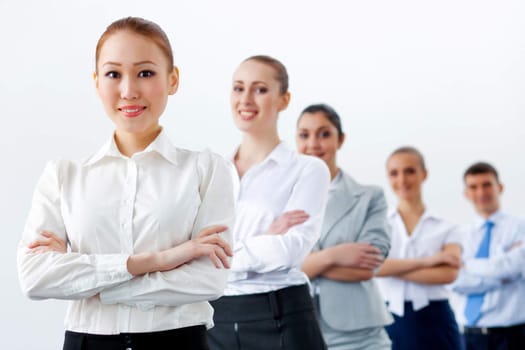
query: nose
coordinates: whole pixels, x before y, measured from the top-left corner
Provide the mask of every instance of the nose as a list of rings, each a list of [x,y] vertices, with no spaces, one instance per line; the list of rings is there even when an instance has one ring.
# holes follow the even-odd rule
[[[253,98],[251,92],[248,90],[250,89],[247,89],[243,91],[240,97],[240,100],[241,104],[245,105],[249,105],[253,102]]]
[[[320,147],[319,138],[314,135],[312,135],[306,140],[307,146],[311,149],[316,149]]]
[[[120,95],[122,99],[129,100],[137,99],[139,96],[139,90],[136,82],[132,78],[128,77],[121,79],[120,90]]]

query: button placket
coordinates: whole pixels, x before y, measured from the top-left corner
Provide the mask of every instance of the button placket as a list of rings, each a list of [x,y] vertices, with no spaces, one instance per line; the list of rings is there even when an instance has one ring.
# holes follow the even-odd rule
[[[121,241],[123,252],[130,254],[133,253],[133,211],[137,186],[137,179],[138,171],[136,162],[130,158],[127,162],[127,174],[121,203],[120,218],[120,229],[122,237]]]

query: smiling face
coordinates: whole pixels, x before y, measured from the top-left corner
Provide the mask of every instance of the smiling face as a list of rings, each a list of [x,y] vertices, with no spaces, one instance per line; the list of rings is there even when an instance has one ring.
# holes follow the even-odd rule
[[[178,72],[175,67],[171,68],[167,56],[155,42],[142,35],[126,30],[115,33],[108,37],[101,48],[95,76],[97,92],[108,116],[114,123],[118,133],[122,132],[139,135],[145,135],[159,131],[159,119],[165,109],[168,96],[176,92],[178,85]]]
[[[298,121],[296,139],[298,151],[301,153],[318,157],[325,161],[332,173],[337,172],[336,158],[336,154],[338,150],[342,145],[344,141],[344,134],[339,136],[337,128],[331,123],[322,111],[312,113],[304,113]]]
[[[422,185],[427,176],[427,173],[423,166],[419,157],[415,154],[402,152],[404,153],[394,153],[389,159],[387,163],[387,173],[390,184],[393,191],[399,199],[409,201],[421,198],[421,193]]]
[[[494,174],[490,173],[482,173],[478,174],[472,174],[466,175],[464,179],[465,185],[465,197],[474,205],[475,209],[481,216],[488,217],[499,209],[500,205],[500,196],[503,190],[503,185],[498,180]]]
[[[248,60],[240,64],[233,76],[233,83],[230,102],[234,121],[238,128],[245,133],[254,134],[263,134],[277,131],[277,125],[278,113],[286,108],[290,99],[290,95],[287,91],[284,95],[281,91],[280,83],[275,79],[275,69],[266,64],[253,60]]]

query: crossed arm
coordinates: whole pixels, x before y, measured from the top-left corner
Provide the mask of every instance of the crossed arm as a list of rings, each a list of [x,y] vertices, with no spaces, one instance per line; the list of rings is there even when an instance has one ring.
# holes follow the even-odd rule
[[[395,277],[409,281],[424,284],[447,284],[453,282],[457,277],[460,265],[461,253],[461,249],[459,245],[455,243],[450,243],[443,246],[442,250],[428,257],[409,259],[386,259],[376,275],[382,277],[390,276]]]
[[[235,197],[231,181],[231,171],[224,162],[211,158],[208,170],[203,172],[200,190],[201,202],[191,235],[192,239],[166,250],[131,255],[118,253],[114,254],[87,254],[66,251],[67,236],[61,214],[60,193],[56,165],[50,164],[38,183],[24,234],[19,246],[18,257],[19,278],[22,289],[30,298],[84,299],[99,294],[103,303],[109,304],[122,303],[132,305],[163,305],[170,306],[214,299],[222,294],[227,276],[227,271],[216,267],[229,267],[229,257],[233,254],[229,245],[230,234],[224,224],[232,221]],[[219,195],[226,203],[221,210],[209,210],[216,205],[214,199]],[[35,237],[42,226],[48,229]],[[210,223],[218,224],[210,227]]]
[[[511,245],[505,253],[487,258],[474,258],[466,260],[463,265],[458,278],[453,287],[454,291],[463,294],[483,293],[499,287],[506,284],[525,277],[525,246],[519,241]]]
[[[390,248],[390,235],[387,228],[386,217],[387,206],[382,190],[376,190],[369,203],[364,223],[360,230],[356,241],[343,243],[310,253],[303,262],[303,271],[307,274],[310,279],[321,277],[343,282],[353,282],[369,280],[374,276],[374,270],[378,268],[382,263]]]

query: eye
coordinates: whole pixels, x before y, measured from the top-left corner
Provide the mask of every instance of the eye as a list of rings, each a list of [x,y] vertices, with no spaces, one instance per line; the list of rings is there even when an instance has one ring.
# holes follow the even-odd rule
[[[138,77],[144,78],[153,77],[155,74],[156,73],[150,70],[144,70],[139,72]]]
[[[398,174],[397,170],[392,170],[389,172],[389,176],[392,177],[396,177]]]
[[[243,91],[243,90],[242,86],[236,85],[234,85],[232,90],[233,92],[237,92],[238,93]]]
[[[105,76],[109,78],[114,79],[120,78],[121,74],[115,71],[110,71],[106,73],[105,72]]]
[[[406,174],[408,175],[412,175],[416,173],[416,169],[414,168],[407,168],[405,171]]]
[[[259,94],[264,94],[269,90],[265,87],[257,87],[255,90],[256,93]]]
[[[324,139],[330,138],[332,135],[330,131],[322,131],[319,136]]]
[[[308,137],[308,133],[304,132],[300,132],[298,135],[298,138],[301,139],[307,139]]]

